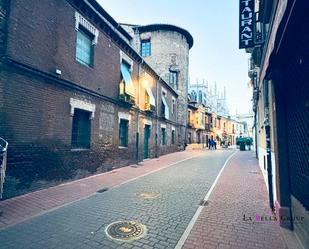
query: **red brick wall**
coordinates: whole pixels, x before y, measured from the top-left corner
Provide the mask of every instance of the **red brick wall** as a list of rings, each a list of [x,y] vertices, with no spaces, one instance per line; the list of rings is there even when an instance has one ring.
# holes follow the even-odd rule
[[[73,177],[77,169],[84,169],[90,172],[98,171],[105,171],[112,167],[119,167],[136,162],[136,133],[138,129],[137,112],[130,110],[131,120],[129,128],[129,144],[127,149],[118,149],[118,111],[129,112],[129,110],[107,102],[101,99],[55,83],[51,81],[27,72],[5,66],[1,73],[0,86],[4,91],[3,108],[0,113],[1,119],[0,136],[9,141],[8,174],[18,177],[34,177],[37,173],[39,178],[52,178]],[[85,100],[96,105],[95,115],[91,122],[91,149],[87,151],[71,151],[72,118],[70,114],[70,98]],[[167,146],[160,145],[161,131],[159,121],[158,144],[158,155],[169,153],[177,150],[177,142],[175,133],[175,145],[171,145],[170,132],[166,136]],[[149,146],[149,157],[155,157],[155,144],[156,122],[154,118],[148,117],[152,122],[151,135]],[[143,133],[142,116],[140,116],[139,160],[143,159]],[[110,119],[101,123],[106,116],[110,114]]]
[[[97,43],[94,49],[94,64],[93,68],[85,66],[76,61],[75,57],[76,49],[75,11],[75,9],[64,0],[35,0],[31,1],[19,0],[11,0],[11,9],[8,48],[7,52],[8,56],[21,62],[50,73],[55,73],[56,68],[62,71],[61,78],[75,82],[81,85],[105,95],[116,98],[118,93],[117,88],[111,86],[119,83],[120,74],[119,59],[120,61],[119,47],[112,42],[103,32],[100,32]]]
[[[54,83],[35,76],[19,72],[13,69],[9,69],[9,71],[2,71],[0,82],[0,86],[4,86],[4,107],[0,113],[2,120],[0,131],[0,136],[5,137],[8,141],[10,146],[8,159],[9,163],[8,171],[17,176],[21,176],[26,169],[38,173],[33,167],[37,160],[45,164],[47,169],[53,156],[59,159],[59,165],[51,165],[51,167],[66,167],[69,162],[74,169],[79,168],[86,168],[91,171],[98,167],[109,158],[114,158],[113,154],[115,150],[115,137],[116,129],[109,132],[99,130],[99,122],[100,114],[108,103],[99,99],[77,91],[57,85]],[[71,97],[83,100],[87,100],[96,105],[95,117],[91,122],[91,141],[92,145],[90,151],[78,152],[71,152],[72,117],[70,115],[70,106],[69,102]],[[118,108],[114,108],[114,114]],[[110,125],[114,125],[114,119]],[[103,167],[109,167],[109,165],[103,165]],[[111,138],[106,142],[107,137]],[[45,154],[50,151],[50,155]],[[100,139],[99,132],[102,134]]]
[[[9,30],[7,55],[12,59],[44,72],[54,74],[56,67],[62,71],[61,79],[65,79],[99,94],[102,97],[79,90],[73,86],[66,86],[51,78],[40,76],[36,73],[23,70],[9,64],[0,62],[0,136],[5,138],[9,142],[8,159],[8,175],[16,177],[22,182],[28,182],[34,179],[60,179],[84,176],[79,171],[84,170],[90,173],[97,171],[105,171],[114,167],[120,167],[136,162],[136,133],[138,129],[138,117],[137,110],[130,110],[131,118],[129,137],[129,145],[127,149],[118,149],[118,111],[129,112],[129,108],[120,107],[116,104],[104,100],[104,96],[110,97],[116,102],[118,98],[120,75],[120,48],[101,32],[95,49],[94,68],[90,68],[80,64],[75,59],[75,51],[76,37],[74,11],[73,7],[64,0],[36,0],[30,1],[12,0]],[[91,122],[91,150],[79,151],[71,151],[72,118],[70,114],[70,98],[85,100],[96,105],[95,115]],[[175,145],[160,146],[160,127],[158,137],[158,155],[169,153],[177,150],[177,134],[175,134]],[[155,117],[148,117],[153,123],[149,147],[149,157],[155,157]],[[143,127],[140,123],[139,159],[143,159]],[[133,72],[133,82],[138,78],[138,66],[134,61]],[[167,134],[167,140],[170,141],[170,134]]]

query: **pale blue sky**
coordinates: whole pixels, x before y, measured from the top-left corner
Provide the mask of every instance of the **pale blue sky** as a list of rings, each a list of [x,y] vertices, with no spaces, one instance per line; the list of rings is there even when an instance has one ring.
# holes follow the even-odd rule
[[[102,6],[117,22],[137,24],[145,25],[155,23],[169,23],[186,29],[190,32],[194,39],[194,44],[190,52],[190,60],[189,73],[191,82],[204,79],[211,84],[217,81],[218,89],[222,89],[226,85],[227,91],[228,107],[233,115],[236,109],[241,113],[247,113],[251,108],[251,89],[248,88],[247,83],[249,79],[247,76],[248,55],[244,51],[238,49],[238,0],[227,0],[223,1],[207,0],[155,0],[151,1],[133,0],[97,0]]]

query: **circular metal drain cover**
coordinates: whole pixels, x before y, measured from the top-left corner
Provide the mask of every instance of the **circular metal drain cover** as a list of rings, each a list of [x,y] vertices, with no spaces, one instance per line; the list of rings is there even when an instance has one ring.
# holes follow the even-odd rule
[[[134,221],[120,221],[112,223],[111,224],[107,226],[105,231],[108,236],[112,239],[124,241],[134,240],[139,239],[145,235],[146,231],[146,227],[142,224],[138,222]]]
[[[156,199],[156,198],[160,197],[160,194],[159,193],[149,192],[138,192],[140,193],[136,193],[136,197],[137,196],[140,198],[148,200]]]

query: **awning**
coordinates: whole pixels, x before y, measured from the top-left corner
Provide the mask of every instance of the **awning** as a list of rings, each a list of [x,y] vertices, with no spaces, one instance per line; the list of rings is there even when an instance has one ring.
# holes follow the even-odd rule
[[[129,70],[128,66],[123,63],[121,63],[121,72],[123,79],[125,83],[125,92],[133,97],[135,97],[135,89],[131,78],[131,74]]]
[[[167,102],[165,98],[166,97],[162,95],[162,99],[165,109],[165,114],[164,112],[165,116],[163,116],[167,119],[169,119],[169,108]]]
[[[271,27],[270,33],[269,37],[267,41],[265,41],[267,46],[266,45],[266,50],[264,58],[261,65],[262,65],[260,69],[260,80],[264,80],[267,70],[269,66],[269,61],[271,56],[274,52],[276,53],[279,51],[275,51],[279,48],[275,48],[275,44],[276,38],[278,35],[278,30],[284,15],[286,11],[287,5],[288,0],[280,0],[282,1],[278,1],[277,8],[274,19],[273,24]],[[293,9],[294,8],[290,9],[293,10]]]
[[[150,103],[152,106],[156,106],[155,99],[155,98],[150,88],[151,87],[146,87],[146,91],[149,96],[149,99]]]

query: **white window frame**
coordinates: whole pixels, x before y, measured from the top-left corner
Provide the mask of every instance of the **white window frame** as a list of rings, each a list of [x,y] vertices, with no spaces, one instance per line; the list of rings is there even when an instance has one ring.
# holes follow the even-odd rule
[[[161,91],[161,95],[165,95],[163,96],[167,97],[167,90],[166,89],[162,87]]]
[[[92,41],[92,45],[96,45],[98,41],[99,32],[97,28],[93,25],[84,17],[79,13],[77,12],[75,12],[75,28],[78,32],[79,28],[79,24],[80,25],[82,26],[92,34],[94,35],[94,39]]]
[[[134,66],[133,60],[126,54],[122,51],[120,51],[120,64],[124,62],[130,66],[129,71],[130,69],[131,74],[133,70],[133,64]]]
[[[129,125],[131,122],[131,115],[128,113],[122,112],[118,112],[118,122],[120,125],[120,119],[124,119],[129,121]]]
[[[152,121],[147,119],[142,120],[144,121],[144,128],[145,126],[146,125],[152,126]]]
[[[95,110],[96,107],[95,104],[78,99],[70,98],[70,107],[71,105],[70,114],[72,116],[74,116],[74,112],[76,108],[79,109],[87,111],[91,113],[90,118],[91,119],[93,119],[94,118]]]

